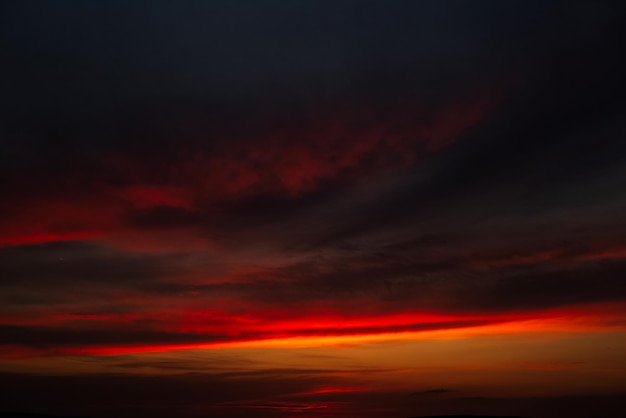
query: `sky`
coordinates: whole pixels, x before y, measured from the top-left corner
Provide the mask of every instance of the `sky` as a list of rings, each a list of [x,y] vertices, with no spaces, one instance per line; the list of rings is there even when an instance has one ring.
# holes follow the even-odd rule
[[[0,412],[108,418],[293,417],[362,418],[465,414],[623,418],[626,395],[626,91],[623,41],[626,37],[626,9],[620,1],[410,1],[392,0],[56,1],[12,0],[0,3],[0,347]]]

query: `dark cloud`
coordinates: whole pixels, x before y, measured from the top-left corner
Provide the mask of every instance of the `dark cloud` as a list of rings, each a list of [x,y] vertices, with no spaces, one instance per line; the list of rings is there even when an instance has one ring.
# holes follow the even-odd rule
[[[170,280],[172,276],[185,276],[189,271],[189,265],[196,264],[195,272],[202,271],[207,275],[218,274],[221,268],[202,261],[203,267],[193,262],[193,256],[186,254],[156,254],[118,251],[104,246],[81,242],[61,242],[29,246],[12,247],[0,249],[0,284],[3,307],[19,313],[24,306],[39,307],[74,306],[73,310],[97,311],[103,308],[88,308],[87,304],[106,306],[104,310],[108,313],[124,309],[124,302],[111,300],[112,297],[128,297],[137,289],[153,287]]]
[[[0,250],[2,285],[11,285],[20,284],[57,286],[62,284],[91,283],[111,284],[114,282],[130,284],[149,279],[156,279],[168,274],[167,268],[168,260],[176,260],[176,255],[158,257],[148,254],[135,254],[117,251],[89,243],[75,242],[68,243],[52,243],[40,245],[7,248]]]
[[[424,396],[441,395],[451,393],[449,392],[453,392],[449,389],[439,388],[441,389],[430,389],[414,392],[409,395],[411,396]]]
[[[473,246],[469,251],[465,244],[469,244],[462,239],[460,243],[452,240],[442,251],[437,244],[433,250],[419,248],[417,252],[410,246],[410,252],[385,252],[349,251],[345,254],[328,255],[250,275],[244,283],[222,284],[196,288],[200,291],[217,291],[239,295],[252,300],[260,300],[289,305],[325,300],[340,302],[345,299],[344,309],[348,309],[350,298],[373,300],[379,308],[393,310],[416,309],[482,312],[530,311],[575,305],[581,303],[620,301],[626,297],[626,290],[622,283],[623,272],[622,247],[613,250],[601,247],[582,250],[576,247],[566,246],[528,252],[501,252],[494,248]]]
[[[120,416],[151,416],[166,417],[176,413],[191,417],[218,414],[222,416],[240,416],[241,412],[226,403],[247,404],[259,403],[263,399],[271,399],[281,395],[309,390],[324,381],[318,376],[299,373],[293,376],[288,373],[277,374],[271,373],[252,376],[231,378],[227,376],[204,373],[179,374],[167,376],[130,376],[110,374],[106,375],[76,376],[31,376],[4,374],[0,377],[0,384],[8,402],[3,407],[14,410],[36,412],[54,412],[62,414],[81,414],[88,410],[93,417]],[[25,388],[33,394],[31,398],[23,397]],[[155,395],[160,399],[154,404]]]
[[[0,326],[2,333],[0,344],[4,345],[25,346],[37,349],[50,350],[76,347],[95,346],[136,345],[198,343],[223,340],[218,336],[168,333],[148,330],[145,326],[141,328],[130,326],[125,329],[116,328],[116,329],[99,328],[92,325],[89,329],[50,327],[34,327]]]
[[[520,416],[546,417],[565,414],[575,418],[594,415],[617,416],[614,412],[619,411],[624,399],[621,393],[581,396],[509,397],[446,397],[445,402],[433,397],[412,397],[392,392],[353,392],[349,399],[358,409],[330,399],[291,400],[280,395],[305,392],[328,380],[310,376],[291,376],[287,374],[232,379],[218,375],[196,373],[159,376],[92,375],[88,376],[29,376],[6,374],[0,376],[0,385],[7,396],[6,408],[36,413],[42,411],[66,415],[87,415],[85,411],[89,411],[91,417],[104,417],[113,415],[121,417],[144,416],[168,417],[173,414],[194,417],[216,414],[229,417],[254,416],[281,416],[280,412],[289,407],[324,406],[328,413],[349,414],[360,411],[361,416],[374,417],[382,413],[403,416],[427,415],[450,416],[461,411],[479,416],[509,416],[511,410]],[[271,411],[251,410],[256,407],[265,407]]]

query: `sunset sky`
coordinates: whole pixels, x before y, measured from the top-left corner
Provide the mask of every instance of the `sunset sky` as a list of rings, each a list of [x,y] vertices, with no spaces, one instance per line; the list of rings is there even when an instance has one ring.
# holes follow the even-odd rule
[[[100,418],[307,418],[403,418],[441,414],[494,414],[536,417],[626,417],[626,122],[626,8],[621,1],[179,0],[34,1],[13,0],[0,5],[0,411]]]

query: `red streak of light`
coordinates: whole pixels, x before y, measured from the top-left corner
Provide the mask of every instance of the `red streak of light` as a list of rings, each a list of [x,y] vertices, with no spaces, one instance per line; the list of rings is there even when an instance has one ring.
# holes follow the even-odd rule
[[[159,352],[179,350],[192,350],[236,348],[298,348],[332,346],[340,347],[367,343],[391,341],[428,339],[437,340],[470,338],[478,336],[532,332],[547,332],[564,331],[568,332],[595,331],[603,328],[597,324],[576,322],[569,318],[554,318],[531,319],[503,322],[494,322],[482,325],[472,326],[460,326],[426,330],[414,330],[387,332],[382,330],[375,333],[323,335],[268,335],[261,338],[193,343],[141,345],[109,346],[72,348],[65,350],[66,354],[115,355],[134,353]]]
[[[181,332],[175,311],[129,313],[116,315],[80,313],[76,314],[41,312],[35,317],[22,318],[21,323],[28,325],[51,326],[50,320],[68,325],[77,330],[98,328],[103,330],[122,329],[128,332],[139,329],[136,324],[145,318],[158,319],[153,330],[158,333],[165,331],[167,338],[194,338],[193,342],[126,344],[122,341],[104,345],[53,345],[49,349],[39,350],[39,354],[87,354],[104,355],[181,350],[236,348],[296,348],[326,346],[341,346],[398,340],[437,339],[466,338],[496,334],[555,331],[575,332],[623,329],[625,324],[615,320],[622,317],[625,306],[621,303],[580,306],[545,311],[510,314],[490,314],[448,315],[436,313],[405,312],[363,316],[327,312],[319,324],[316,312],[268,311],[258,311],[242,316],[232,313],[213,311],[194,312],[195,318],[213,324],[204,332],[192,337],[187,330]],[[13,324],[19,319],[7,313],[0,315],[0,323]],[[304,316],[290,321],[282,321],[278,318]],[[213,341],[205,340],[210,335]]]
[[[142,186],[141,185],[126,187],[120,194],[132,204],[138,208],[144,209],[161,206],[166,206],[191,210],[193,206],[189,195],[189,191],[179,188],[173,187],[166,187]]]
[[[380,314],[347,314],[330,310],[315,310],[299,313],[300,317],[288,310],[256,311],[245,314],[234,315],[213,310],[201,311],[187,311],[182,317],[179,323],[170,327],[172,331],[197,334],[221,332],[225,332],[231,335],[236,335],[247,332],[280,333],[298,332],[302,330],[316,331],[321,335],[326,334],[349,333],[362,333],[367,330],[383,329],[393,327],[414,327],[421,324],[427,327],[444,327],[455,322],[462,323],[484,321],[505,321],[533,317],[537,314],[501,314],[497,316],[482,314],[448,314],[425,312],[404,312]]]
[[[353,387],[338,387],[336,388],[323,388],[315,390],[303,392],[298,393],[293,396],[300,395],[304,396],[311,395],[336,394],[345,393],[366,392],[371,390],[367,388]]]
[[[26,235],[17,235],[0,237],[0,247],[8,245],[24,245],[41,244],[49,242],[62,241],[68,241],[90,239],[102,235],[98,232],[94,231],[73,231],[75,232],[57,233],[49,233],[45,232]]]

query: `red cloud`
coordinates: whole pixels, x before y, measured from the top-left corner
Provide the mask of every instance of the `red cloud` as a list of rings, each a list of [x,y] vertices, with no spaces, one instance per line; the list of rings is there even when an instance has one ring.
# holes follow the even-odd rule
[[[482,329],[489,334],[489,326],[497,326],[500,331],[518,332],[528,330],[545,322],[548,329],[565,325],[567,329],[611,329],[610,319],[621,315],[624,306],[614,305],[598,305],[594,306],[582,306],[553,310],[519,313],[447,314],[431,312],[347,313],[337,306],[335,311],[317,312],[309,310],[254,311],[239,313],[223,311],[145,310],[120,314],[67,314],[59,313],[51,315],[42,312],[35,318],[8,318],[3,323],[35,328],[43,335],[58,329],[66,338],[65,342],[41,341],[34,345],[15,343],[6,344],[4,352],[19,355],[18,347],[24,346],[23,356],[66,353],[103,355],[205,348],[217,348],[234,344],[253,344],[276,341],[289,345],[289,341],[310,341],[314,344],[322,343],[324,339],[338,343],[345,337],[365,338],[391,338],[425,332]],[[119,335],[118,341],[112,340],[106,343],[86,342],[85,338],[96,332],[110,336]],[[135,333],[148,335],[148,341],[140,343],[124,340]],[[71,334],[76,335],[76,343],[66,339]],[[32,349],[40,346],[50,347],[42,351]]]
[[[278,129],[270,129],[245,138],[223,139],[211,145],[183,140],[169,146],[175,151],[164,156],[148,155],[113,154],[88,166],[82,165],[85,172],[69,171],[43,189],[36,184],[28,184],[29,194],[12,200],[8,195],[9,204],[0,225],[0,246],[40,243],[51,241],[101,238],[110,242],[133,241],[148,228],[181,231],[194,242],[194,231],[173,225],[160,217],[147,226],[140,225],[152,211],[161,208],[197,215],[205,225],[212,223],[217,207],[259,196],[279,196],[291,198],[326,187],[351,184],[383,170],[402,168],[456,140],[463,132],[487,117],[494,103],[493,99],[462,98],[449,105],[433,109],[417,106],[403,108],[388,117],[364,117],[373,114],[363,105],[353,106],[356,116],[338,112],[332,116],[298,124],[287,121]],[[169,234],[156,234],[148,239],[167,241]],[[160,247],[164,244],[148,245],[144,239],[141,248]],[[119,240],[119,236],[136,238]]]

